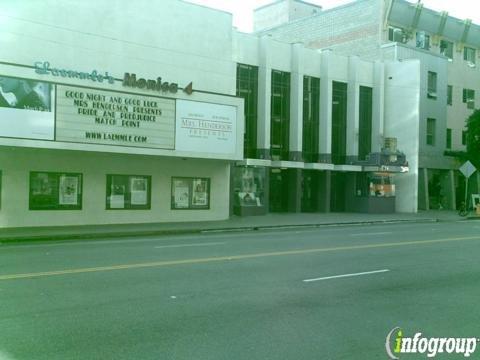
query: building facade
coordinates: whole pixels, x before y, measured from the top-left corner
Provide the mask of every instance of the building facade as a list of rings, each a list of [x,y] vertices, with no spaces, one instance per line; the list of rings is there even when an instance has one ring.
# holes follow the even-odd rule
[[[121,7],[114,7],[110,1],[61,1],[31,2],[3,1],[0,6],[1,19],[0,44],[2,55],[0,66],[0,87],[2,91],[0,139],[1,192],[0,227],[10,227],[220,220],[229,217],[230,162],[243,159],[243,100],[235,96],[236,82],[231,40],[232,31],[230,14],[174,0],[166,0],[152,8],[149,1],[122,2]],[[179,19],[189,26],[178,26]]]
[[[274,40],[270,37],[236,33],[234,39],[234,54],[237,64],[237,94],[245,98],[245,161],[237,163],[234,190],[234,202],[237,215],[271,212],[305,212],[346,211],[379,212],[388,211],[417,212],[417,189],[420,65],[420,61],[365,61],[356,56],[343,56],[329,50],[319,51],[307,48],[300,44],[290,44]],[[384,144],[394,137],[397,146],[390,147]],[[399,89],[406,89],[398,101]],[[399,109],[410,109],[407,114]]]
[[[233,29],[231,14],[177,0],[122,2],[122,7],[113,7],[110,1],[47,1],[40,3],[9,0],[1,3],[0,58],[0,176],[1,181],[0,226],[9,227],[223,220],[232,214],[251,215],[273,212],[317,212],[340,211],[382,212],[416,212],[418,198],[421,61],[389,59],[371,61],[355,56],[345,56],[330,50],[317,51],[296,43],[280,42],[270,37],[239,33]],[[308,15],[312,9],[304,4],[298,11]],[[444,70],[440,58],[438,74]]]
[[[283,0],[256,10],[257,34],[290,43],[303,43],[306,47],[316,49],[331,49],[338,54],[359,56],[364,59],[377,60],[395,60],[418,59],[421,65],[420,100],[420,134],[418,204],[419,209],[440,208],[454,208],[463,200],[464,188],[464,179],[457,170],[461,163],[454,154],[465,150],[466,129],[465,121],[478,103],[480,91],[480,71],[478,65],[480,53],[480,27],[468,20],[455,19],[444,12],[436,12],[426,8],[420,3],[412,3],[402,0],[359,0],[343,6],[324,11],[319,7],[312,5],[309,13],[304,12],[305,16],[280,23],[269,21],[269,14],[294,9],[284,4],[295,4],[295,0]],[[478,172],[470,182],[471,192],[478,193],[480,183]]]

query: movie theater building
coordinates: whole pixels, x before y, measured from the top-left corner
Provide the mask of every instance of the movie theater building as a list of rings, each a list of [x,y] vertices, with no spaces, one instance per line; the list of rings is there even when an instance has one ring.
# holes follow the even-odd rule
[[[231,14],[177,0],[165,0],[154,4],[145,0],[122,3],[122,8],[114,8],[109,1],[75,1],[17,2],[12,0],[1,3],[0,58],[0,159],[1,182],[0,227],[223,220],[234,214],[255,215],[270,212],[309,212],[352,211],[371,212],[416,212],[417,194],[419,61],[368,62],[356,57],[339,56],[328,50],[318,51],[234,31]]]
[[[147,1],[122,2],[122,8],[115,8],[110,1],[64,1],[28,2],[6,1],[0,7],[2,26],[0,32],[0,86],[2,93],[0,112],[1,227],[221,220],[229,217],[230,163],[243,158],[243,99],[235,96],[235,64],[232,57],[231,15],[179,1],[163,1],[150,8]]]
[[[237,64],[237,95],[245,98],[245,159],[237,164],[234,177],[235,213],[242,215],[272,212],[416,212],[418,171],[420,69],[418,60],[382,62],[365,61],[355,56],[340,56],[329,50],[314,50],[305,48],[302,44],[288,44],[263,36],[234,33],[234,53]]]

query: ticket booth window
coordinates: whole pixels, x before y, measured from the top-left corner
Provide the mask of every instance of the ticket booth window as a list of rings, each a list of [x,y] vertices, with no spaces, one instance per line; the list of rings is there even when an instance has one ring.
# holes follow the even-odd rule
[[[364,197],[395,197],[395,192],[394,175],[389,173],[374,172],[372,173],[363,173],[357,175],[356,188],[356,195]]]

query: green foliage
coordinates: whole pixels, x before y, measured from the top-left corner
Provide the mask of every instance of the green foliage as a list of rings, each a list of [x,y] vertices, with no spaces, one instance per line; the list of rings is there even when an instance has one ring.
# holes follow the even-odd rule
[[[480,167],[480,109],[476,109],[466,121],[467,129],[467,151],[469,160],[479,169]]]

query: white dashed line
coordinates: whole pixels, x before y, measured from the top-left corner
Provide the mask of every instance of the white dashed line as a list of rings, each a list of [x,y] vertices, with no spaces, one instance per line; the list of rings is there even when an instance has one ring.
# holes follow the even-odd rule
[[[381,235],[386,235],[393,234],[393,232],[375,232],[373,233],[360,233],[350,234],[350,236],[364,236]]]
[[[338,278],[351,277],[380,273],[388,272],[391,271],[387,269],[384,269],[380,270],[365,272],[356,273],[339,275],[324,277],[310,279],[306,279],[302,281],[304,282],[310,282],[326,280]]]
[[[153,247],[157,249],[169,248],[173,248],[192,247],[213,246],[218,245],[223,245],[227,243],[225,242],[211,242],[209,243],[199,243],[185,244],[171,245],[157,246]]]

